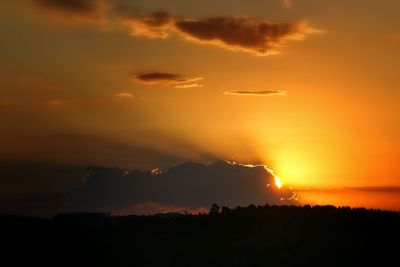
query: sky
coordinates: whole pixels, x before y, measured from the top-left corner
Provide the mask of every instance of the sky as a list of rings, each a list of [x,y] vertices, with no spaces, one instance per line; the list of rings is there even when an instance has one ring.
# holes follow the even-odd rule
[[[400,188],[400,114],[398,104],[400,100],[400,35],[399,0],[382,0],[320,1],[314,0],[220,0],[216,1],[166,0],[19,0],[0,2],[0,159],[3,175],[0,196],[4,198],[34,196],[64,192],[85,182],[80,171],[88,166],[117,167],[129,170],[137,169],[150,170],[157,168],[164,171],[185,161],[191,161],[207,164],[220,160],[248,164],[264,164],[278,175],[284,186],[301,190],[352,188],[367,188],[369,193],[377,188]],[[378,207],[386,207],[387,200],[378,200]],[[349,204],[365,205],[364,200]],[[400,208],[398,201],[389,208]]]

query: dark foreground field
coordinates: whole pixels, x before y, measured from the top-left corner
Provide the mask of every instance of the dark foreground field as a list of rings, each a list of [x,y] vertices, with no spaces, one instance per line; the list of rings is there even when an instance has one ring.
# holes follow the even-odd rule
[[[101,214],[69,214],[59,215],[51,219],[40,219],[11,216],[0,216],[1,241],[3,245],[1,261],[5,264],[1,266],[230,266],[400,266],[400,213],[361,209],[339,208],[328,206],[306,207],[282,206],[250,206],[245,208],[227,209],[207,215],[189,215],[169,214],[146,217],[138,216],[111,217]]]

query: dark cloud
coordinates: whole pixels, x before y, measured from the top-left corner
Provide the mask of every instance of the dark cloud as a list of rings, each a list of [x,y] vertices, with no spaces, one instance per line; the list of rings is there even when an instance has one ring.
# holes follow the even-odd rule
[[[133,36],[144,36],[152,38],[165,38],[174,32],[179,34],[189,41],[194,41],[206,44],[218,45],[233,50],[240,50],[254,53],[260,55],[265,55],[278,53],[280,48],[284,46],[289,40],[303,40],[309,34],[319,32],[310,27],[304,22],[273,23],[267,20],[258,20],[244,16],[221,16],[202,19],[188,19],[180,20],[170,14],[163,12],[152,13],[148,16],[139,15],[137,11],[129,13],[124,10],[119,13],[121,13],[122,24],[130,29]]]
[[[104,6],[103,1],[93,0],[30,0],[40,8],[66,16],[70,18],[72,17],[74,18],[93,19],[97,20],[101,18],[101,11]]]
[[[274,177],[268,169],[261,165],[243,165],[221,161],[217,161],[208,165],[192,162],[187,162],[168,169],[164,171],[149,171],[133,170],[129,171],[115,167],[75,167],[35,165],[16,165],[12,168],[6,166],[2,173],[7,175],[9,180],[18,173],[18,180],[15,184],[35,184],[35,188],[45,184],[49,187],[52,183],[71,183],[68,189],[59,185],[58,190],[42,191],[35,194],[26,194],[7,196],[3,194],[0,212],[50,216],[60,212],[87,211],[94,211],[109,212],[119,214],[136,213],[147,214],[153,211],[182,211],[187,210],[195,212],[205,207],[210,207],[212,203],[234,207],[239,205],[243,206],[251,204],[281,204],[296,203],[291,200],[281,200],[282,197],[291,196],[291,192],[278,189],[275,185]]]
[[[67,188],[79,185],[86,174],[79,165],[72,165],[49,163],[35,163],[27,161],[1,161],[0,164],[0,196],[32,196],[37,195],[61,193],[65,192]]]
[[[284,203],[281,199],[282,193],[275,185],[274,177],[263,165],[247,166],[222,161],[218,161],[208,165],[192,162],[187,162],[171,168],[165,172],[157,173],[139,171],[127,172],[118,168],[90,168],[91,173],[87,178],[84,185],[78,195],[81,205],[87,206],[89,209],[101,207],[112,207],[154,202],[177,206],[208,207],[213,203],[230,206],[271,203],[275,204]]]
[[[276,53],[281,46],[289,40],[302,40],[310,30],[306,23],[302,22],[280,23],[274,23],[267,21],[259,21],[248,17],[239,16],[235,17],[215,17],[198,20],[182,20],[175,23],[176,28],[188,39],[217,45],[229,48],[235,50],[242,50],[259,54],[269,54]]]
[[[215,45],[233,50],[239,50],[261,55],[275,54],[291,40],[303,40],[307,35],[318,32],[318,31],[308,26],[306,22],[301,21],[297,22],[277,23],[266,20],[259,20],[245,16],[220,16],[201,19],[179,19],[174,15],[167,12],[154,12],[148,15],[145,15],[137,9],[106,1],[86,0],[31,0],[40,7],[66,15],[89,19],[99,19],[107,17],[107,21],[113,28],[116,22],[124,27],[129,28],[132,36],[144,36],[150,38],[166,38],[172,33],[179,34],[189,41],[193,41],[205,44]]]
[[[157,72],[150,72],[152,73],[147,73],[136,75],[132,78],[136,81],[149,84],[179,84],[188,83],[200,80],[203,78],[201,77],[188,78],[178,74],[171,73]]]
[[[226,95],[230,95],[247,96],[286,96],[287,94],[287,92],[286,91],[274,90],[262,90],[258,91],[244,90],[232,90],[224,92]]]

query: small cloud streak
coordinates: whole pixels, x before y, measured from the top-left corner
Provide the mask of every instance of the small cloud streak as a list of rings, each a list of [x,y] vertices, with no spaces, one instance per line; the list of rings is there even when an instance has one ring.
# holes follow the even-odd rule
[[[153,72],[149,73],[146,73],[137,75],[132,78],[137,82],[148,84],[179,84],[192,83],[196,81],[202,80],[204,78],[200,77],[186,78],[179,74],[170,73],[158,72]],[[188,88],[186,87],[180,87],[183,88]]]
[[[117,94],[116,93],[115,97],[120,98],[134,98],[134,95],[130,93],[122,92]]]
[[[205,86],[202,84],[193,83],[195,84],[188,84],[180,85],[176,85],[175,88],[196,88]]]
[[[245,90],[229,90],[231,91],[227,91],[223,94],[227,95],[246,96],[287,96],[287,92],[286,91],[274,90],[261,90],[257,91]]]

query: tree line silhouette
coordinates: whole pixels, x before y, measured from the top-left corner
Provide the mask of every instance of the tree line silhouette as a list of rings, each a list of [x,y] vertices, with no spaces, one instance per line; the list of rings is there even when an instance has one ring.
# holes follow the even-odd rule
[[[113,216],[101,213],[87,213],[61,214],[48,219],[6,215],[0,216],[0,225],[2,240],[4,245],[2,261],[9,266],[243,266],[394,266],[399,265],[400,214],[396,212],[358,208],[326,206],[258,206],[238,207],[233,209],[213,204],[209,213],[196,215],[172,213],[149,216]]]

